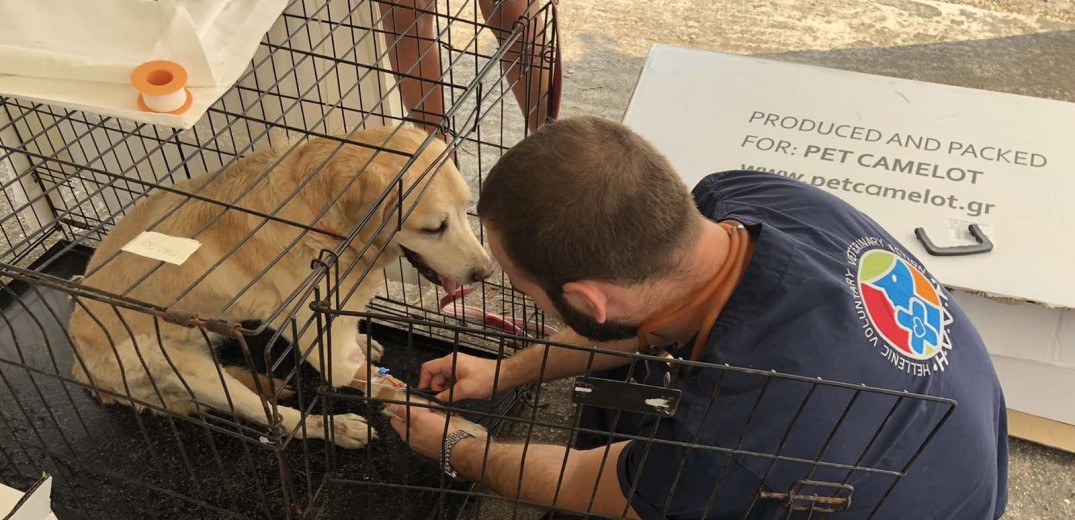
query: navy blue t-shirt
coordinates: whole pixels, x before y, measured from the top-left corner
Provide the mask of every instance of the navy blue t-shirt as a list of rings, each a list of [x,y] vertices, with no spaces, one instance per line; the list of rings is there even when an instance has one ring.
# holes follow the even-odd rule
[[[693,191],[697,207],[711,219],[743,222],[756,241],[742,280],[714,325],[702,361],[800,376],[795,380],[707,368],[686,374],[674,384],[683,394],[675,417],[655,419],[641,433],[674,443],[635,441],[623,452],[618,469],[622,489],[641,518],[784,518],[783,503],[760,493],[790,493],[851,496],[851,507],[832,518],[865,518],[881,503],[874,519],[993,519],[1002,516],[1007,498],[1007,438],[1004,397],[980,335],[948,292],[894,238],[871,219],[831,194],[797,181],[762,172],[727,172],[706,177]],[[898,393],[881,394],[813,383],[818,379],[944,398],[956,402],[915,400]],[[950,410],[950,415],[894,488],[893,483]],[[660,384],[664,374],[653,368],[651,383]],[[826,484],[795,488],[795,482],[806,480]],[[806,512],[790,518],[817,518]],[[689,346],[677,355],[689,358]]]

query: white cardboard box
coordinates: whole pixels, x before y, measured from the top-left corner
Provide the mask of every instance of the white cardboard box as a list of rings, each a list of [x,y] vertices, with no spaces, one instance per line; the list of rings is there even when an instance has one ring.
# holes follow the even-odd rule
[[[690,187],[712,172],[739,169],[766,169],[823,187],[872,216],[925,263],[941,282],[951,288],[985,339],[1003,385],[1009,407],[1034,420],[1043,418],[1055,426],[1071,429],[1075,419],[1075,329],[1075,104],[661,45],[652,47],[623,121],[666,154]],[[944,246],[973,244],[966,231],[968,224],[978,222],[994,244],[993,252],[967,256],[930,256],[914,233],[922,226],[936,244]],[[1068,430],[1066,449],[1075,450],[1075,429]],[[1013,425],[1013,435],[1028,436],[1025,425]],[[1061,446],[1038,435],[1033,440]]]

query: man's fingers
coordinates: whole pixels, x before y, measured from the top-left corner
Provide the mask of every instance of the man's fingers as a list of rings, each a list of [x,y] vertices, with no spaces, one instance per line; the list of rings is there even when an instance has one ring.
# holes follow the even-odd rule
[[[445,378],[445,374],[451,372],[451,355],[443,357],[426,362],[422,365],[419,384],[419,388],[423,389],[430,388],[437,378]]]
[[[444,375],[437,375],[433,377],[431,382],[430,389],[437,391],[442,391],[446,389],[450,386],[451,382],[450,378]]]
[[[457,384],[452,387],[451,385],[436,395],[436,399],[443,402],[450,402],[464,400],[468,397],[464,392],[463,385]]]
[[[422,389],[430,388],[431,383],[434,378],[439,375],[439,371],[436,371],[436,366],[432,365],[437,361],[435,360],[426,363],[422,365],[421,370],[419,384],[419,388]]]

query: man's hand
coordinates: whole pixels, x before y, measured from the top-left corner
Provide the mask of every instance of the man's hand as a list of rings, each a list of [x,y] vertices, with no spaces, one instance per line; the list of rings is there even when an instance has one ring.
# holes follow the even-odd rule
[[[448,403],[450,396],[452,400],[483,399],[492,396],[493,384],[497,377],[497,361],[461,354],[446,356],[427,362],[422,366],[419,384],[419,389],[430,389],[438,393],[436,399]],[[498,389],[503,390],[510,388],[502,383]]]
[[[439,461],[442,453],[447,416],[420,406],[388,405],[385,407],[395,416],[391,420],[391,426],[413,450],[425,456]]]

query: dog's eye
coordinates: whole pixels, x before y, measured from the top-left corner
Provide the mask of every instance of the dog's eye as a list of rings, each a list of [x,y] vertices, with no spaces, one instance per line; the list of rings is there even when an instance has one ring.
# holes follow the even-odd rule
[[[442,221],[438,227],[434,228],[423,228],[422,231],[428,234],[440,234],[446,231],[448,227],[448,220]]]

